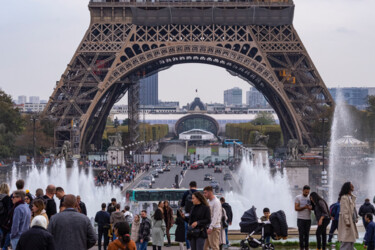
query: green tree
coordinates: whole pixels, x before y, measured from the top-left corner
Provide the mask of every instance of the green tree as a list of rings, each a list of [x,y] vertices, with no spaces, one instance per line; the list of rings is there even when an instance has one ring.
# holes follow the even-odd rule
[[[24,121],[21,116],[18,110],[14,108],[11,96],[5,93],[4,91],[0,89],[0,158],[10,157],[14,151],[15,147],[14,146],[14,140],[17,135],[21,133],[24,127]]]
[[[262,112],[261,112],[257,114],[255,118],[251,123],[255,125],[272,125],[276,124],[275,120],[272,113]]]

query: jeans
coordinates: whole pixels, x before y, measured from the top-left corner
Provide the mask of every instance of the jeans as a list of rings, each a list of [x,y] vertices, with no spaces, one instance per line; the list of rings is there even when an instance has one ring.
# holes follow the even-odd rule
[[[185,222],[185,234],[186,248],[189,249],[191,248],[189,240],[187,238],[188,224],[189,223]]]
[[[140,242],[136,242],[136,250],[140,250],[141,244]]]
[[[17,238],[14,238],[10,240],[11,242],[12,249],[14,249],[15,250],[17,247],[18,242],[20,237],[15,237]]]
[[[228,228],[229,227],[225,228],[225,235],[226,241],[226,245],[229,245],[228,234]]]
[[[143,241],[143,243],[141,243],[140,248],[140,250],[147,250],[148,241]]]
[[[299,235],[299,241],[300,249],[305,249],[307,250],[309,245],[309,233],[311,225],[311,220],[309,220],[297,219],[297,224]]]
[[[103,228],[103,226],[99,226],[98,229],[98,249],[101,250],[102,243],[101,245],[102,240],[102,236],[104,236],[104,245],[103,243],[104,250],[106,250],[109,243],[108,230],[108,228]]]
[[[10,245],[10,233],[7,233],[5,237],[5,242],[3,246],[3,250],[7,250],[9,245]]]
[[[191,241],[191,250],[203,250],[204,248],[205,240],[207,239],[201,238],[193,238]]]
[[[317,243],[317,248],[325,250],[326,248],[327,236],[326,231],[328,224],[329,226],[330,220],[331,219],[325,218],[327,219],[323,219],[322,225],[317,227],[316,233]]]
[[[335,230],[338,228],[338,220],[332,220],[332,221],[329,233],[329,237],[328,242],[331,242],[334,235]]]

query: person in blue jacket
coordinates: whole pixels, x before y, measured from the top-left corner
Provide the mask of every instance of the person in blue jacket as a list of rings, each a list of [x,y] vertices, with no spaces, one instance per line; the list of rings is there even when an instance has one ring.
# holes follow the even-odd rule
[[[332,239],[334,235],[335,230],[337,230],[338,226],[339,219],[340,207],[340,202],[336,202],[330,206],[330,215],[332,222],[331,221],[331,226],[330,228],[328,241],[329,243],[332,242]]]
[[[365,216],[366,224],[367,222],[366,233],[364,238],[364,242],[365,248],[367,248],[369,250],[374,250],[375,232],[375,224],[373,221],[373,216],[371,213],[367,213]]]

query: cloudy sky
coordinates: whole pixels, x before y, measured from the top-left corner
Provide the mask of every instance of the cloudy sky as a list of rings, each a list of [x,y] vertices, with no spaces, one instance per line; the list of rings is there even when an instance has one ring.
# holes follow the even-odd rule
[[[18,95],[39,96],[43,99],[48,99],[56,82],[60,77],[71,59],[89,24],[88,0],[16,0],[3,2],[0,11],[0,30],[2,35],[0,41],[0,87],[16,99]],[[294,23],[299,35],[328,87],[364,87],[375,86],[375,81],[371,71],[375,69],[375,0],[295,0],[296,7]],[[182,104],[189,102],[196,96],[195,88],[200,96],[204,102],[223,102],[223,90],[237,86],[246,91],[250,88],[248,84],[237,78],[232,76],[223,69],[217,67],[198,64],[186,64],[173,67],[165,71],[159,73],[159,99],[166,101],[178,100]],[[245,91],[242,99],[245,103]]]

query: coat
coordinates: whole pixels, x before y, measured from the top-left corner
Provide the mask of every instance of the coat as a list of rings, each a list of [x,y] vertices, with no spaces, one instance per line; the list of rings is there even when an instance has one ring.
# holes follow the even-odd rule
[[[112,224],[113,229],[115,225],[115,224],[119,222],[126,222],[125,218],[124,213],[123,213],[120,211],[114,211],[116,212],[112,212],[110,216],[110,224]]]
[[[152,219],[152,245],[159,246],[163,246],[164,244],[164,236],[166,229],[165,223],[164,220],[156,220]]]
[[[344,195],[341,197],[340,204],[340,210],[338,228],[338,241],[343,242],[355,242],[358,237],[358,231],[356,225],[356,221],[353,220],[353,217],[356,217],[356,212],[355,203],[356,197],[353,195]],[[346,225],[350,225],[349,227]]]
[[[118,238],[108,245],[108,250],[126,250],[124,249],[131,250],[136,250],[136,246],[135,242],[131,240],[127,245],[125,249],[125,247]]]
[[[168,208],[164,208],[164,220],[167,228],[171,228],[172,227],[174,223],[173,212],[172,208],[168,206]]]
[[[151,228],[151,221],[147,218],[142,218],[141,221],[139,229],[138,240],[139,242],[142,238],[143,241],[148,241],[150,240]]]
[[[185,242],[185,222],[183,218],[181,217],[177,217],[175,221],[176,226],[177,225],[175,233],[175,241],[178,242]]]
[[[91,224],[90,219],[86,216],[78,212],[72,208],[68,208],[61,212],[52,216],[50,222],[48,226],[48,231],[53,235],[56,245],[56,250],[77,250],[88,249],[94,246],[97,240],[97,236]]]
[[[210,207],[205,205],[201,203],[201,204],[193,206],[190,212],[191,212],[189,218],[187,219],[185,216],[185,220],[188,220],[188,225],[192,225],[194,222],[198,222],[196,227],[202,229],[202,230],[198,238],[207,238],[207,235],[206,228],[210,225],[211,221],[211,216]]]
[[[53,237],[47,230],[42,227],[38,226],[34,226],[24,233],[21,236],[17,245],[16,250],[36,250],[34,249],[41,250],[55,250],[55,243]]]
[[[31,217],[31,223],[35,217],[39,215],[40,215],[44,216],[47,222],[47,227],[49,223],[49,221],[48,216],[45,210],[43,209],[40,214],[34,215]]]
[[[223,224],[220,230],[220,244],[226,244],[226,237],[225,228],[223,226]],[[223,220],[227,221],[228,219],[228,215],[227,217],[226,211],[223,207],[222,210],[222,220]]]
[[[138,242],[139,238],[138,240],[139,236],[138,238],[139,235],[140,221],[137,222],[133,221],[131,229],[131,240],[135,241],[133,242]]]

